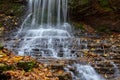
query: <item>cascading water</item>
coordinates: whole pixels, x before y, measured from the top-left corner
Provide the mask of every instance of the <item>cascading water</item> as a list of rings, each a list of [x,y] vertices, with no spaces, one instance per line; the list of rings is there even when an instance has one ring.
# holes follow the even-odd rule
[[[119,77],[120,75],[120,71],[118,67],[114,62],[109,62],[113,65],[114,71],[115,69],[114,77]]]
[[[67,0],[29,0],[29,14],[28,16],[22,25],[22,27],[19,32],[20,33],[25,32],[25,36],[23,37],[24,39],[21,44],[22,44],[19,53],[19,55],[31,55],[33,56],[35,54],[36,50],[38,51],[40,56],[45,57],[73,57],[71,53],[70,55],[70,49],[68,48],[70,43],[69,38],[71,38],[72,37],[70,33],[69,33],[71,30],[71,26],[66,22],[67,20]],[[25,53],[27,54],[22,54],[22,52]],[[29,30],[26,30],[27,29]]]
[[[104,78],[97,74],[93,67],[89,65],[81,65],[82,64],[74,63],[73,65],[69,65],[65,68],[66,71],[68,71],[68,72],[70,71],[71,74],[72,74],[72,78],[73,80],[106,80]],[[70,68],[74,69],[74,71],[73,70],[72,71],[70,71]],[[73,72],[72,71],[73,71]]]

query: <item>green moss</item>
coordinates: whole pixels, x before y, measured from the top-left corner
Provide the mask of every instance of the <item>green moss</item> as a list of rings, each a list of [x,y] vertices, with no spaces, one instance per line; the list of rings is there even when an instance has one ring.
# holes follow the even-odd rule
[[[108,7],[103,8],[107,11],[112,11],[114,10],[109,7]]]
[[[16,68],[12,65],[8,65],[1,63],[0,64],[0,71],[4,71],[13,70]]]
[[[20,16],[22,15],[23,11],[22,7],[24,7],[20,4],[13,4],[12,8],[15,13],[13,14]]]
[[[22,69],[27,72],[32,70],[32,68],[34,68],[36,64],[37,63],[32,61],[30,62],[18,62],[17,65],[18,68]]]
[[[81,5],[86,5],[89,1],[90,0],[80,0]]]
[[[84,25],[85,24],[79,23],[74,23],[72,24],[76,27],[74,28],[77,29],[85,30]]]
[[[104,25],[100,25],[102,26],[98,26],[96,30],[98,33],[102,33],[100,32],[105,33],[111,34],[111,33],[110,29],[106,26]]]
[[[23,14],[23,6],[21,4],[17,3],[12,3],[11,5],[10,3],[10,8],[4,12],[6,13],[4,14],[9,15],[18,16],[22,16]]]
[[[4,26],[2,25],[4,24],[0,23],[0,27]]]
[[[4,47],[0,42],[0,50],[4,48]]]
[[[111,7],[110,9],[109,1],[107,0],[97,0],[101,3],[100,4],[103,8],[104,9],[107,11],[112,11]]]
[[[109,4],[108,0],[98,0],[103,7],[109,6]]]

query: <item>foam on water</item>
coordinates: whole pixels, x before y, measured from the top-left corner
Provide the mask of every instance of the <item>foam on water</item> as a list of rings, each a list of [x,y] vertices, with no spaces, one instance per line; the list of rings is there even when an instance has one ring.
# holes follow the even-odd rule
[[[97,73],[93,67],[89,65],[83,65],[76,63],[72,65],[68,65],[68,66],[65,70],[71,73],[73,80],[106,80],[104,78],[97,74]],[[70,68],[74,69],[74,71],[70,71]]]

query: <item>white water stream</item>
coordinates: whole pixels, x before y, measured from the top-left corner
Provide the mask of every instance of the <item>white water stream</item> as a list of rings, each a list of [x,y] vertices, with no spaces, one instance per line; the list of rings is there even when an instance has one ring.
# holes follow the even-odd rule
[[[97,74],[97,73],[92,66],[88,65],[83,65],[76,63],[72,65],[68,65],[65,69],[66,71],[71,73],[72,77],[73,80],[106,80],[101,76]],[[72,70],[73,71],[70,70],[71,68],[75,70],[74,71]]]

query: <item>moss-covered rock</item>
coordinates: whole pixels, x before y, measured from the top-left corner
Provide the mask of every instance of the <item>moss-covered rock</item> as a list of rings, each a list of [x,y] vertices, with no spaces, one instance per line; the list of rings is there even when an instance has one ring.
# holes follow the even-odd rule
[[[18,3],[13,3],[12,5],[11,3],[11,8],[5,11],[5,13],[6,15],[17,16],[17,17],[22,16],[24,11],[22,10],[24,10],[24,6]]]
[[[0,71],[4,71],[13,70],[16,68],[12,65],[8,65],[1,63],[0,64]]]
[[[30,71],[36,66],[36,62],[32,61],[30,62],[18,62],[17,64],[18,68],[25,70],[26,72]]]
[[[76,30],[77,29],[85,30],[84,25],[83,23],[74,23],[73,21],[73,26],[74,24]]]
[[[0,49],[1,51],[4,47],[0,42]]]

